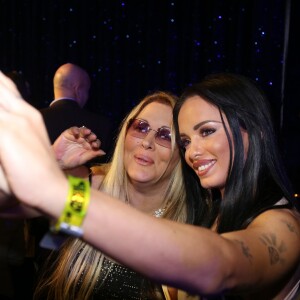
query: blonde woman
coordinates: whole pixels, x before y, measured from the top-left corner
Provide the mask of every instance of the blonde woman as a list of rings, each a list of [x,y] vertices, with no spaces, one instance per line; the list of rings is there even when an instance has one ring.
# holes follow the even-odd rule
[[[110,164],[93,167],[91,181],[93,187],[102,191],[153,217],[166,218],[181,222],[187,222],[186,193],[182,179],[181,165],[172,127],[172,112],[176,99],[173,95],[163,92],[156,92],[146,97],[130,112],[121,125],[113,157]],[[119,264],[79,239],[68,239],[53,262],[53,255],[44,268],[44,272],[36,288],[35,299],[157,299],[165,299],[162,287],[137,273]],[[60,166],[72,165],[72,167],[84,161],[77,161],[81,155],[63,155],[58,153]],[[81,168],[80,177],[87,177],[87,168]],[[59,147],[56,142],[53,146],[57,153]],[[79,175],[77,168],[75,175]],[[71,133],[66,131],[65,135]]]

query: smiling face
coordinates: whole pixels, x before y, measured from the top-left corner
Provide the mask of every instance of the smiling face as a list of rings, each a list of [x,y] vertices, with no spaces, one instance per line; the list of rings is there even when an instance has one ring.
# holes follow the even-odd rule
[[[149,124],[152,130],[143,138],[136,137],[128,133],[126,135],[124,149],[124,165],[131,182],[155,184],[159,181],[159,185],[168,181],[171,173],[179,159],[178,148],[172,156],[172,149],[160,145],[155,142],[155,130],[164,126],[171,128],[172,120],[172,108],[168,105],[157,102],[152,102],[145,107],[136,117],[145,121]]]
[[[194,169],[200,180],[201,186],[205,188],[218,188],[223,194],[228,172],[230,159],[230,150],[228,141],[218,108],[207,102],[198,96],[194,96],[187,99],[182,106],[178,116],[179,130],[182,144],[185,149],[185,159],[189,166]],[[248,147],[248,137],[246,132],[242,130],[241,131],[245,149]],[[229,128],[225,115],[223,115],[226,128]]]

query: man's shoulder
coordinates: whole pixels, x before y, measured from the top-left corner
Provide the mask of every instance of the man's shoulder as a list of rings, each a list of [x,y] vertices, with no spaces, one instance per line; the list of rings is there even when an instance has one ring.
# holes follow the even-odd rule
[[[53,103],[46,107],[38,109],[43,114],[50,114],[60,112],[65,112],[70,111],[68,112],[73,113],[77,111],[81,111],[81,109],[77,103],[77,102],[69,100],[65,99],[67,100],[61,100]]]

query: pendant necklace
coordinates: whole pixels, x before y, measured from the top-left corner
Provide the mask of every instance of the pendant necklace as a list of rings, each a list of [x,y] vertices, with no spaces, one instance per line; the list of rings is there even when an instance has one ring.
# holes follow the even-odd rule
[[[152,215],[158,218],[161,218],[163,215],[166,209],[166,207],[162,208],[160,208],[156,210],[152,213]],[[126,204],[130,206],[131,206],[129,199],[128,195],[127,197],[126,195],[125,202]]]
[[[161,218],[163,215],[166,209],[167,208],[160,208],[156,210],[155,210],[153,214],[153,216],[158,217],[156,218]]]

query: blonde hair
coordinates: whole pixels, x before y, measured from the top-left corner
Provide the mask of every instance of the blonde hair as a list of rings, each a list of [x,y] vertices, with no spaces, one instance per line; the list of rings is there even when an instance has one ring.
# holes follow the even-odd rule
[[[89,299],[92,295],[100,275],[103,260],[105,256],[99,251],[79,239],[74,239],[70,238],[64,245],[60,251],[59,255],[52,265],[49,277],[49,269],[47,269],[45,274],[40,281],[35,292],[35,299],[68,299]],[[99,167],[105,175],[99,189],[117,198],[121,201],[125,201],[127,194],[127,185],[128,177],[124,165],[124,145],[128,127],[128,123],[131,119],[136,118],[145,107],[151,103],[156,102],[168,105],[173,109],[177,98],[173,95],[162,91],[158,91],[145,97],[124,119],[120,126],[119,133],[111,163]],[[166,191],[162,198],[164,204],[167,204],[163,217],[180,222],[187,222],[186,191],[183,182],[181,166],[181,162],[178,156],[178,161],[170,177]],[[175,133],[172,125],[172,154],[170,160],[177,149],[175,141]],[[104,284],[105,279],[99,283]]]

